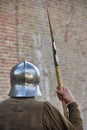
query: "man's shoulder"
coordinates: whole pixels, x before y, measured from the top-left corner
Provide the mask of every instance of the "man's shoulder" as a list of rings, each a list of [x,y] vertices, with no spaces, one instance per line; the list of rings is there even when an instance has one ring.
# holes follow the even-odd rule
[[[44,109],[49,108],[52,106],[50,102],[46,101],[41,100],[43,101],[34,100],[31,102],[31,106],[35,107],[36,108],[40,108]]]
[[[0,103],[0,106],[4,104],[6,102],[8,102],[6,101],[10,99],[4,99],[6,100],[2,100]]]

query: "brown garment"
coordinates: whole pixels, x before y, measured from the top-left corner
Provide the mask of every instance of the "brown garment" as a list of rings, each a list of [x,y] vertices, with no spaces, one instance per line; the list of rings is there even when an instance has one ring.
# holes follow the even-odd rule
[[[79,110],[78,109],[78,105],[74,102],[68,106],[69,112],[69,120],[65,119],[57,109],[49,103],[47,102],[41,102],[34,100],[36,99],[26,98],[11,98],[7,100],[6,100],[1,103],[0,104],[0,130],[83,130],[82,126],[82,122]]]

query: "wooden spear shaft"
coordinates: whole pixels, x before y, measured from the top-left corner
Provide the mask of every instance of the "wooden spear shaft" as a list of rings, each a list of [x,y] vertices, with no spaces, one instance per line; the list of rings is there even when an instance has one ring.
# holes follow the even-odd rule
[[[61,89],[59,90],[63,89],[63,85],[61,75],[60,66],[59,65],[55,67],[56,71],[56,75],[58,83],[58,89]],[[64,100],[62,100],[62,104],[64,116],[67,118],[68,118],[68,114],[66,106]]]
[[[56,74],[58,85],[58,89],[61,89],[59,90],[63,89],[63,85],[62,81],[60,68],[59,63],[59,62],[56,52],[56,48],[53,35],[51,24],[49,15],[48,10],[47,8],[47,14],[49,23],[50,31],[52,42],[53,54],[54,58],[54,62],[55,66]],[[65,103],[62,99],[62,104],[64,116],[67,118],[68,116],[67,107],[66,109]]]

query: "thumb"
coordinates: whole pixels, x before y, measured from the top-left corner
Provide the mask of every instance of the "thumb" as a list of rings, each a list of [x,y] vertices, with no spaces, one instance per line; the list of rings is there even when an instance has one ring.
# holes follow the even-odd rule
[[[56,89],[56,94],[62,96],[63,94],[63,90]]]

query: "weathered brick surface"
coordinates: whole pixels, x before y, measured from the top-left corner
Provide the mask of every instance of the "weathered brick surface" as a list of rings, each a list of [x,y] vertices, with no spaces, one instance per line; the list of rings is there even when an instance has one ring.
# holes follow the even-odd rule
[[[49,11],[52,26],[55,40],[59,57],[62,77],[64,84],[69,87],[74,94],[78,102],[83,120],[84,126],[84,130],[87,130],[87,115],[86,117],[87,109],[87,95],[86,97],[87,89],[87,1],[85,0],[46,0],[48,1],[42,0],[4,0],[0,0],[0,99],[1,101],[7,98],[7,96],[10,86],[10,80],[9,76],[10,70],[16,63],[24,60],[28,60],[38,66],[41,72],[41,80],[40,84],[41,88],[43,94],[42,99],[49,100],[57,107],[62,111],[61,103],[57,99],[55,93],[55,88],[57,84],[55,73],[55,67],[54,69],[51,41],[47,15],[46,8],[47,6]]]

